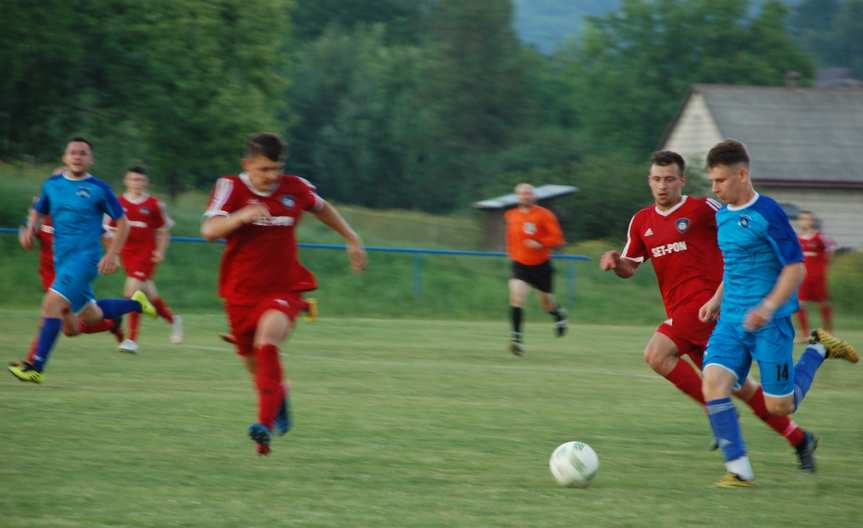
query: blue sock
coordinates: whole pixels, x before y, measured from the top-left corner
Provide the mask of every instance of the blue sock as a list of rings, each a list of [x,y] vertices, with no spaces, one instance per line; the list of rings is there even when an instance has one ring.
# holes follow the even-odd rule
[[[746,447],[742,435],[736,411],[730,397],[707,401],[706,406],[709,420],[718,444],[722,451],[726,462],[738,459],[746,455]]]
[[[137,301],[126,299],[102,299],[95,301],[102,311],[104,319],[115,319],[129,312],[136,312],[140,313],[142,311],[141,304]]]
[[[33,364],[35,371],[42,372],[61,329],[62,324],[61,319],[44,317],[40,330],[39,335],[36,353],[34,357]]]
[[[816,346],[809,345],[806,349],[795,366],[795,371],[794,404],[795,410],[805,397],[814,379],[816,373],[826,357],[819,352]]]

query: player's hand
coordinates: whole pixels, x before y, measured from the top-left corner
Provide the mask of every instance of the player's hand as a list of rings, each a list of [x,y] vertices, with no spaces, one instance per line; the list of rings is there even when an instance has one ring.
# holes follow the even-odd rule
[[[98,270],[100,274],[105,275],[113,273],[117,270],[118,266],[118,256],[110,253],[106,253],[100,260],[98,266]]]
[[[744,328],[746,331],[753,332],[761,328],[769,322],[773,317],[775,309],[766,302],[762,302],[759,306],[747,313],[744,322]]]
[[[157,250],[154,250],[152,254],[151,260],[155,263],[159,263],[163,261],[164,259],[164,253],[161,252]]]
[[[544,247],[541,243],[535,240],[531,239],[527,239],[523,242],[525,246],[531,249],[540,249]]]
[[[18,234],[19,242],[22,248],[29,251],[33,248],[33,237],[34,239],[33,231],[25,226],[21,226],[23,227],[19,227]]]
[[[620,252],[613,250],[606,251],[601,257],[599,265],[602,271],[611,271],[615,269],[619,266],[620,262]]]
[[[271,216],[267,208],[263,204],[257,203],[253,203],[242,208],[231,215],[238,218],[244,224],[249,224],[262,219],[270,218]]]
[[[367,254],[361,243],[349,243],[346,248],[350,261],[352,270],[355,272],[361,272],[367,267]]]
[[[698,316],[700,321],[706,323],[712,322],[718,320],[719,317],[721,304],[719,300],[712,298],[699,308]]]

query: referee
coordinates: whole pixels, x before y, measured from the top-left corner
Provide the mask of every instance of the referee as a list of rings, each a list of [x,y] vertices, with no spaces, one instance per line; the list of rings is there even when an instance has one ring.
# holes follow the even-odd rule
[[[541,307],[555,319],[554,329],[558,337],[565,335],[567,327],[565,309],[557,304],[552,293],[553,289],[553,268],[551,264],[551,250],[561,246],[565,243],[559,222],[551,211],[535,204],[536,198],[533,186],[527,183],[520,183],[515,188],[518,206],[505,213],[507,250],[512,262],[512,277],[509,281],[512,333],[510,349],[513,354],[520,356],[524,354],[522,329],[523,323],[523,306],[531,288],[538,290]]]

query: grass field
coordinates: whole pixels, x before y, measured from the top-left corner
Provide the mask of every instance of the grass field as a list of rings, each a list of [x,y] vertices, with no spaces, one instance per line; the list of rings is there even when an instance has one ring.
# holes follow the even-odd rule
[[[7,374],[0,384],[0,474],[2,527],[266,527],[529,527],[716,526],[733,523],[765,527],[860,527],[859,497],[863,494],[862,367],[836,362],[825,363],[796,420],[820,435],[817,476],[799,474],[791,447],[755,419],[744,405],[739,407],[758,481],[754,490],[719,490],[710,485],[723,474],[720,454],[705,450],[711,434],[703,413],[644,365],[639,356],[652,326],[575,326],[565,339],[554,339],[548,323],[527,326],[528,356],[519,360],[505,351],[506,323],[325,319],[303,324],[286,348],[286,371],[292,380],[295,430],[275,442],[271,457],[257,457],[244,431],[255,415],[252,386],[230,348],[215,337],[225,326],[221,315],[189,315],[185,345],[167,345],[167,324],[146,321],[138,357],[117,353],[108,334],[60,340],[43,385],[20,384]],[[548,473],[547,458],[556,445],[572,438],[588,442],[598,451],[602,466],[593,486],[586,490],[558,488]],[[32,312],[0,308],[0,345],[10,360],[20,356],[31,338]],[[848,334],[858,346],[863,345],[863,330]]]

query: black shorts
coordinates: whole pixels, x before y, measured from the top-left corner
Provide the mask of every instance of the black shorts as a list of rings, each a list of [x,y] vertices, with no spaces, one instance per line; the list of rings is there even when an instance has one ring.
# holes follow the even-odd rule
[[[527,265],[514,261],[512,263],[512,278],[522,280],[538,290],[547,293],[551,293],[553,288],[553,268],[550,260],[537,265]]]

